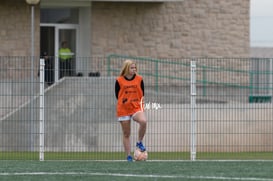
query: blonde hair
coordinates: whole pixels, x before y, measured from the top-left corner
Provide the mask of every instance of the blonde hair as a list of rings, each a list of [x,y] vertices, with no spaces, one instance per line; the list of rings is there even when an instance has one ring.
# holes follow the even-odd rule
[[[134,64],[135,64],[137,70],[137,66],[135,62],[131,60],[128,59],[124,61],[120,74],[120,76],[124,76],[129,74],[129,70],[131,65]]]

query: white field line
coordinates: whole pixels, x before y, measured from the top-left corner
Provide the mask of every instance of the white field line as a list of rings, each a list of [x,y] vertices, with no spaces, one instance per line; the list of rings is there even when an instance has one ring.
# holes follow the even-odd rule
[[[0,176],[29,176],[46,175],[44,176],[51,175],[63,175],[61,176],[68,175],[72,175],[99,176],[106,176],[123,177],[127,177],[146,178],[163,178],[182,179],[193,179],[212,180],[232,180],[251,181],[273,181],[273,177],[272,179],[268,178],[264,178],[246,177],[227,177],[207,176],[197,176],[177,175],[163,175],[135,174],[131,174],[111,173],[104,173],[96,172],[92,173],[88,172],[23,172],[11,173],[5,172],[7,173],[0,173]]]

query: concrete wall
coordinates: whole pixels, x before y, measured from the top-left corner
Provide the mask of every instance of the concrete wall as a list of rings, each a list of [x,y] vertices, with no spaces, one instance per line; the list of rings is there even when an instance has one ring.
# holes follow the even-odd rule
[[[196,148],[198,152],[238,152],[273,151],[273,124],[272,119],[273,113],[271,104],[237,104],[229,103],[227,104],[200,104],[196,106],[196,118],[195,122],[196,126]],[[153,145],[153,147],[149,147],[150,151],[190,151],[191,113],[190,105],[182,104],[178,105],[170,104],[163,104],[161,109],[155,110],[150,110],[146,111],[149,119],[146,141],[146,145]],[[167,144],[169,146],[163,146],[163,143]]]
[[[123,151],[121,128],[115,117],[114,78],[81,78],[71,77],[65,79],[53,87],[47,89],[45,97],[45,151]],[[273,151],[272,137],[273,133],[272,112],[272,104],[259,104],[235,103],[231,101],[226,103],[197,104],[196,111],[196,137],[197,151],[217,152],[264,151]],[[170,95],[179,98],[186,95],[179,95],[173,92],[158,94],[147,87],[145,95],[146,103],[157,103],[161,107],[157,109],[151,105],[146,111],[148,122],[147,134],[144,141],[150,151],[190,151],[191,117],[191,104],[185,104],[165,103],[163,99],[157,100],[157,96],[165,96],[166,101]],[[39,150],[39,103],[38,99],[34,99],[32,107],[31,108],[29,102],[12,113],[0,119],[0,129],[1,133],[0,146],[0,150],[5,151],[16,151]],[[134,148],[134,143],[137,139],[137,125],[132,122],[132,148]],[[30,120],[30,110],[33,109],[34,114],[32,123]]]

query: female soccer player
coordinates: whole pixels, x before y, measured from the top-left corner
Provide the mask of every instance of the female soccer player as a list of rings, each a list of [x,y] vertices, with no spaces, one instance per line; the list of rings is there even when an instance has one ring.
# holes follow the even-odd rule
[[[146,127],[147,121],[144,112],[144,107],[142,102],[144,95],[144,84],[143,80],[141,76],[137,74],[137,67],[136,63],[131,60],[125,60],[119,76],[117,77],[115,85],[115,93],[117,100],[117,116],[122,128],[123,136],[123,143],[125,151],[127,155],[127,161],[132,161],[130,142],[131,124],[131,119],[135,121],[139,124],[138,136],[138,140],[136,144],[137,149],[138,147],[143,153],[146,149],[142,142],[143,139],[146,132]]]

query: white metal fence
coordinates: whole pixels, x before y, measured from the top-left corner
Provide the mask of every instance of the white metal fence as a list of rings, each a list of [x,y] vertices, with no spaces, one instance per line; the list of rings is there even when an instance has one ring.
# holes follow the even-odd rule
[[[271,78],[266,79],[262,85],[253,84],[252,74],[264,74],[272,78],[272,70],[253,69],[250,59],[232,59],[228,60],[202,59],[174,59],[164,60],[109,56],[108,58],[97,58],[93,61],[99,63],[94,71],[88,66],[84,72],[91,72],[85,75],[77,74],[66,76],[47,85],[45,77],[46,70],[42,59],[39,67],[31,71],[26,57],[8,58],[2,59],[0,96],[1,104],[0,111],[1,115],[0,122],[1,135],[0,150],[1,159],[74,159],[107,160],[120,159],[124,158],[120,125],[116,122],[115,111],[114,82],[121,64],[125,58],[131,58],[137,62],[140,74],[144,77],[145,89],[145,104],[148,121],[147,133],[144,141],[148,149],[150,159],[158,160],[213,159],[273,159],[272,152],[273,127],[272,118],[273,114],[270,94],[252,94],[251,90],[268,89],[270,93],[272,89]],[[132,149],[136,140],[137,125],[132,123]],[[30,71],[40,72],[33,79],[29,79]]]

